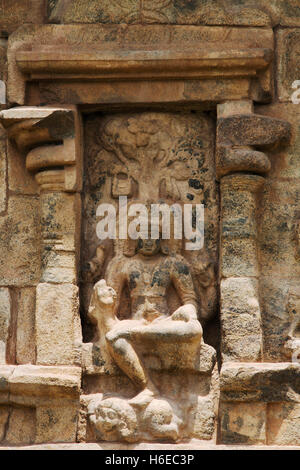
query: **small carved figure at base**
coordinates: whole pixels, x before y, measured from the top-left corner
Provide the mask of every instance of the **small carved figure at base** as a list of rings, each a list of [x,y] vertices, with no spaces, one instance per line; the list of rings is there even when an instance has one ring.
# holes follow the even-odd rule
[[[94,400],[89,404],[88,413],[96,434],[100,440],[111,441],[118,441],[135,442],[137,439],[137,417],[134,409],[130,406],[126,400],[114,397],[114,398],[101,399],[102,395],[101,394],[99,400]]]

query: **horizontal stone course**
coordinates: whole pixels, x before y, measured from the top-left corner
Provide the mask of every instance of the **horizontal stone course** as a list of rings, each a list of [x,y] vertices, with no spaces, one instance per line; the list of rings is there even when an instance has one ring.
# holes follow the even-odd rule
[[[296,26],[300,24],[300,8],[297,0],[235,0],[223,2],[219,0],[195,0],[191,1],[183,0],[144,0],[140,2],[136,0],[104,0],[100,2],[96,0],[48,0],[48,21],[56,23],[105,23],[180,24],[218,25],[261,26],[291,25]]]
[[[39,405],[39,400],[48,397],[48,399],[52,398],[75,398],[79,396],[81,377],[81,369],[78,367],[64,367],[46,366],[24,365],[17,366],[11,365],[0,366],[0,404],[8,404],[18,402],[18,397],[28,397],[26,405]]]
[[[300,369],[299,364],[295,363],[225,363],[222,367],[220,377],[220,389],[221,393],[220,397],[222,401],[237,402],[258,402],[262,403],[279,402],[300,402]]]

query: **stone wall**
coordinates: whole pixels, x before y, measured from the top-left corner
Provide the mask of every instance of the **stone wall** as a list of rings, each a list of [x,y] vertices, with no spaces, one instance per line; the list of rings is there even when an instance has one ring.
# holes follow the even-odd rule
[[[228,171],[210,164],[217,192],[213,204],[214,220],[210,227],[209,241],[215,268],[215,277],[211,303],[215,316],[203,322],[205,342],[217,350],[219,378],[206,379],[211,386],[213,423],[205,416],[199,418],[199,429],[193,436],[219,444],[300,445],[299,323],[300,313],[300,104],[292,103],[293,83],[300,79],[300,0],[12,0],[2,0],[0,8],[0,81],[12,84],[5,103],[0,103],[0,112],[18,105],[68,107],[79,122],[83,115],[82,135],[60,129],[52,122],[44,125],[53,135],[23,143],[8,137],[7,128],[26,119],[8,117],[0,126],[0,445],[92,441],[97,439],[87,425],[88,394],[94,394],[111,379],[102,374],[100,379],[91,350],[96,328],[86,318],[93,283],[88,284],[82,273],[97,248],[90,231],[95,229],[89,219],[98,200],[93,191],[101,178],[91,165],[101,149],[94,130],[111,111],[134,114],[140,110],[173,113],[191,113],[209,120],[211,133],[217,128],[216,145],[221,148],[265,153],[266,167],[232,167]],[[46,45],[51,34],[57,47],[61,39],[75,48],[88,33],[90,42],[116,44],[122,31],[128,45],[134,42],[155,45],[159,51],[163,33],[166,43],[180,24],[179,34],[186,41],[191,30],[196,44],[210,36],[210,45],[222,39],[234,42],[241,33],[247,46],[253,47],[255,37],[274,49],[274,57],[271,66],[261,80],[261,91],[253,93],[254,107],[239,112],[222,106],[243,82],[234,83],[229,91],[221,79],[214,97],[199,106],[199,96],[208,96],[214,83],[199,88],[195,83],[175,100],[174,81],[170,85],[170,99],[158,85],[156,95],[145,104],[134,104],[136,93],[147,97],[147,92],[133,84],[112,91],[111,84],[101,89],[101,107],[92,102],[100,89],[92,83],[80,85],[80,94],[74,78],[58,89],[49,79],[38,88],[38,73],[25,85],[15,73],[14,50],[19,44],[37,40]],[[63,147],[66,155],[75,155],[71,165],[60,155],[52,169],[64,168],[64,183],[57,174],[45,182],[38,178],[37,168],[28,168],[28,155],[39,142],[48,147],[56,159],[55,149]],[[236,129],[230,119],[234,114],[253,115],[257,121],[251,121],[248,142],[229,141]],[[290,123],[292,129],[273,130],[281,137],[272,139],[272,121],[265,125],[263,138],[256,138],[255,132],[261,125],[260,116]],[[45,248],[45,232],[63,234],[60,247]],[[124,386],[130,396],[131,385],[117,375],[113,387]],[[88,215],[81,228],[81,200]],[[129,89],[132,102],[126,106],[121,103]],[[84,172],[78,159],[79,152],[84,154]],[[41,196],[41,186],[56,184],[48,190]],[[105,25],[105,34],[98,32],[96,25]],[[248,87],[241,99],[249,102]],[[66,34],[61,32],[64,25],[72,25]],[[136,25],[132,39],[129,25]],[[243,217],[247,233],[242,234]],[[214,399],[220,404],[217,415]],[[81,326],[79,319],[79,303],[81,307]],[[47,167],[40,163],[39,172]],[[29,116],[37,122],[41,117]],[[26,96],[21,104],[19,96]],[[220,195],[220,206],[215,205]]]

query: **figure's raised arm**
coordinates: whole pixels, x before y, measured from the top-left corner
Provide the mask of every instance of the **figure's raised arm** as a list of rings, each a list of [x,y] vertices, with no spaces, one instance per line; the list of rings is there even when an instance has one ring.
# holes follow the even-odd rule
[[[197,313],[198,307],[196,295],[194,288],[193,282],[189,267],[183,257],[177,257],[174,263],[171,275],[171,279],[181,301],[182,305],[172,316],[176,316],[172,319],[176,319],[181,320],[187,321],[191,319],[197,320]]]
[[[106,281],[108,286],[112,287],[115,291],[117,296],[115,306],[115,315],[117,316],[119,309],[121,296],[122,292],[125,282],[124,261],[124,257],[117,256],[112,259],[109,263],[106,272],[106,277],[105,275]]]

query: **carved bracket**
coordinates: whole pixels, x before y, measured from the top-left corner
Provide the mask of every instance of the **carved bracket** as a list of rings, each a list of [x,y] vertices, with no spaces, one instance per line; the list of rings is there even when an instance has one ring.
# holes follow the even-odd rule
[[[65,191],[75,192],[81,189],[81,152],[78,144],[80,137],[78,134],[80,126],[73,109],[58,108],[28,107],[13,108],[0,112],[0,121],[7,130],[9,138],[16,143],[19,150],[27,154],[26,161],[26,168],[36,174],[36,179],[42,189],[52,189],[56,188]]]
[[[253,105],[251,101],[239,101],[226,103],[218,106],[217,141],[216,163],[217,169],[217,177],[220,178],[228,173],[245,172],[265,175],[272,167],[266,154],[261,151],[257,151],[257,149],[268,149],[273,148],[278,144],[283,144],[289,141],[290,137],[291,127],[289,123],[282,120],[256,114],[253,111]]]

